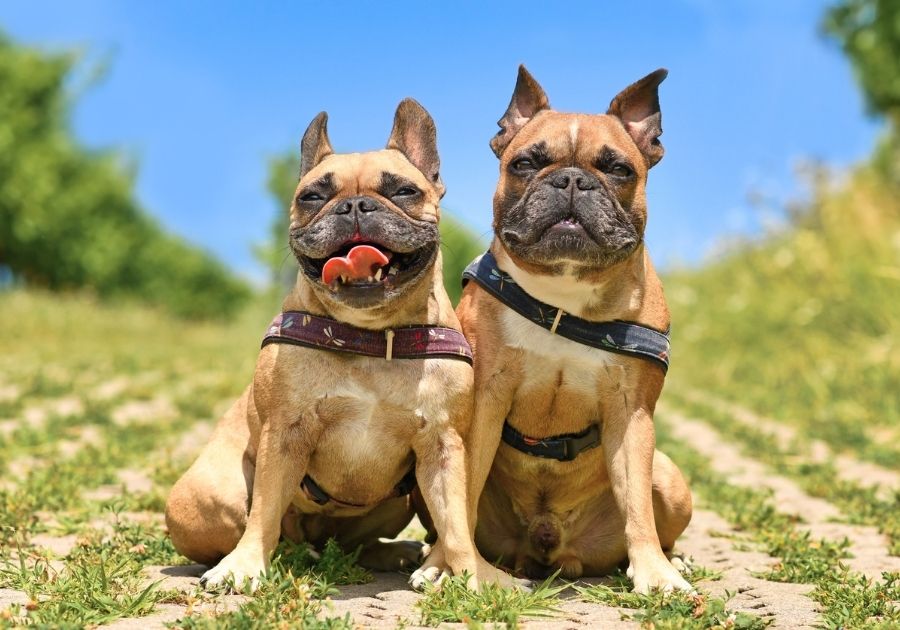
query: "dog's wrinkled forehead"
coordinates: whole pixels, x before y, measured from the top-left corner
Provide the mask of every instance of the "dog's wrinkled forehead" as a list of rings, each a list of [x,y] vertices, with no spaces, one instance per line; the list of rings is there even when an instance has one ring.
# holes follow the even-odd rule
[[[539,113],[516,134],[500,159],[506,164],[525,157],[535,159],[540,163],[582,167],[595,165],[605,152],[614,152],[621,158],[626,158],[636,172],[645,176],[647,170],[641,152],[620,121],[612,116],[568,113],[546,110]]]
[[[399,151],[394,149],[384,149],[372,152],[329,155],[302,177],[297,188],[297,196],[301,197],[309,192],[316,192],[329,201],[327,205],[345,198],[363,195],[372,197],[391,206],[391,198],[396,191],[405,187],[420,191],[419,203],[405,205],[403,209],[406,213],[420,219],[436,218],[440,195],[434,184]]]

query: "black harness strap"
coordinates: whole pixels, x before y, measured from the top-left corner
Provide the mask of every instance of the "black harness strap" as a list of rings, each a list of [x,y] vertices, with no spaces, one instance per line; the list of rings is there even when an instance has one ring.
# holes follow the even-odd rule
[[[357,504],[335,499],[329,495],[319,486],[311,476],[307,474],[301,482],[301,488],[308,498],[315,503],[319,505],[324,505],[330,502],[346,507],[357,507],[355,508],[367,507],[367,504]],[[417,484],[415,473],[415,467],[408,472],[404,476],[395,486],[392,493],[377,502],[378,503],[393,498],[401,497],[410,494]]]
[[[599,446],[601,442],[599,426],[595,424],[578,433],[565,434],[546,438],[534,438],[526,436],[516,430],[508,423],[504,423],[502,434],[502,440],[507,444],[516,449],[529,455],[566,462],[572,461],[581,453]]]
[[[628,355],[651,361],[660,367],[664,372],[668,370],[670,345],[667,332],[662,332],[633,322],[617,321],[596,322],[583,319],[565,312],[561,309],[538,300],[527,293],[507,274],[500,270],[493,255],[488,251],[468,265],[463,273],[463,285],[469,280],[474,280],[491,295],[520,315],[553,333],[584,345],[616,353]]]

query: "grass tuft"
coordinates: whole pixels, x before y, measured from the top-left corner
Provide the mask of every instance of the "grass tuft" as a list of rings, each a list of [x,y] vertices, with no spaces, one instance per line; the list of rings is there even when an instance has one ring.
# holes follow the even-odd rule
[[[471,625],[490,622],[506,624],[508,628],[517,628],[520,617],[549,617],[558,612],[559,595],[569,584],[553,585],[556,575],[552,576],[529,592],[521,589],[505,589],[490,583],[484,584],[476,591],[468,588],[468,575],[450,577],[438,586],[428,586],[424,597],[416,604],[421,613],[421,623],[432,627],[444,623],[463,622]]]

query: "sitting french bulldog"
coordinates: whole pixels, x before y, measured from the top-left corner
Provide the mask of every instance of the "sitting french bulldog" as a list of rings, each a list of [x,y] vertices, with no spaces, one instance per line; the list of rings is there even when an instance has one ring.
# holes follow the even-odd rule
[[[483,561],[476,551],[468,521],[463,442],[473,411],[473,376],[470,350],[442,283],[438,225],[439,203],[445,189],[440,177],[435,126],[429,114],[413,99],[400,102],[386,150],[335,155],[328,139],[324,111],[313,120],[302,139],[300,178],[291,209],[290,244],[300,266],[297,282],[265,336],[252,383],[220,421],[209,443],[169,494],[165,518],[175,548],[194,561],[214,566],[200,580],[208,589],[227,583],[256,586],[281,535],[319,547],[332,536],[347,550],[361,548],[360,564],[378,570],[396,570],[418,560],[421,546],[378,541],[398,535],[415,513],[410,493],[417,485],[443,544],[450,571],[471,575],[470,585],[486,580],[510,585],[512,578]]]
[[[522,66],[512,98],[491,146],[500,160],[500,176],[494,199],[494,238],[489,251],[466,270],[467,285],[457,312],[475,356],[476,411],[468,439],[469,498],[477,508],[476,544],[485,557],[534,578],[558,571],[565,578],[602,575],[627,560],[636,592],[691,588],[667,556],[692,517],[691,491],[676,465],[655,447],[653,415],[668,365],[669,314],[662,288],[643,241],[647,214],[645,188],[648,172],[663,156],[658,88],[667,72],[659,69],[617,94],[604,115],[554,112],[541,86]],[[447,558],[440,539],[420,572],[441,570]]]

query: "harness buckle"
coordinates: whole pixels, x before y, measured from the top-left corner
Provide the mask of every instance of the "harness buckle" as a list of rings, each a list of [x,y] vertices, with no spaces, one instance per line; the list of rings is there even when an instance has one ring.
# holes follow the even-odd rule
[[[575,440],[571,438],[566,438],[563,442],[563,457],[559,461],[569,462],[575,460],[580,453],[580,449],[575,447]]]
[[[560,461],[573,461],[583,452],[597,447],[601,443],[599,426],[595,424],[590,426],[588,430],[584,435],[565,438],[564,443],[564,458]]]
[[[386,349],[385,358],[388,362],[392,360],[393,349],[394,331],[390,329],[385,331],[386,343]]]

